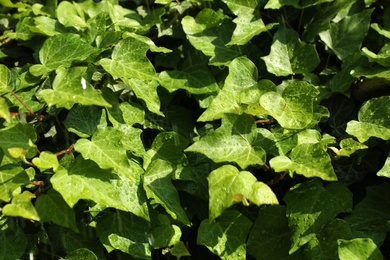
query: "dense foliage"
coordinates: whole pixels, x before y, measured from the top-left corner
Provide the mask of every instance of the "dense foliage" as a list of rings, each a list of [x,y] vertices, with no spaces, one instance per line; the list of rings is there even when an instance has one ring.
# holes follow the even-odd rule
[[[390,256],[390,152],[390,3],[386,0],[198,0],[70,1],[0,0],[0,209],[0,259],[34,258],[39,259],[171,259],[177,257],[236,259],[380,259]]]

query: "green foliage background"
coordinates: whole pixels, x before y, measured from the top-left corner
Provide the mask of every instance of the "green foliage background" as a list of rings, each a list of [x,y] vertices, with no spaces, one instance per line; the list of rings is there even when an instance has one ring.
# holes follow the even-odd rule
[[[186,259],[382,259],[390,256],[390,152],[390,4],[385,0],[243,0],[206,1],[198,0],[72,1],[20,1],[0,0],[0,230],[0,259],[36,258],[41,259]]]

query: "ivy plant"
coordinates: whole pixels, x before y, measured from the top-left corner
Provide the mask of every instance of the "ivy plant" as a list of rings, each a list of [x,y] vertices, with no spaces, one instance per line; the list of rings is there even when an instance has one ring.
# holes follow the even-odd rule
[[[0,259],[175,259],[382,259],[390,256],[390,75],[390,3],[379,0],[215,0],[141,0],[129,1],[107,0],[45,0],[0,1]]]

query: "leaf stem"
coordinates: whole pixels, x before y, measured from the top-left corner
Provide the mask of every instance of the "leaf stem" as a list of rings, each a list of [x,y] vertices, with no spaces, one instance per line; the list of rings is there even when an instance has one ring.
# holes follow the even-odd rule
[[[15,92],[11,91],[11,94],[25,107],[31,115],[35,115],[35,113],[30,109],[32,108],[28,107],[26,103],[22,100],[20,98]]]
[[[54,154],[57,156],[67,153],[68,153],[68,154],[73,152],[74,146],[74,144],[71,144],[68,148],[63,150],[56,153]]]

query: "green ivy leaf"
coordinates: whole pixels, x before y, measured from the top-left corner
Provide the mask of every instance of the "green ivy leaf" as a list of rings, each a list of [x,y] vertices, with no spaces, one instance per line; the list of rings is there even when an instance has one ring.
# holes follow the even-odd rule
[[[340,143],[340,147],[341,149],[336,153],[340,156],[349,156],[359,150],[368,148],[369,147],[356,141],[351,138],[346,138],[348,139],[343,139]]]
[[[185,150],[187,152],[195,152],[204,154],[215,162],[233,162],[238,164],[243,169],[244,169],[251,165],[263,165],[265,162],[265,151],[256,142],[256,126],[253,117],[244,114],[240,116],[231,114],[225,114],[222,119],[222,123],[221,127],[201,138]]]
[[[181,136],[173,132],[165,132],[158,135],[153,142],[152,147],[144,158],[144,168],[146,168],[144,179],[144,185],[148,198],[155,200],[155,202],[163,206],[167,212],[174,219],[180,221],[188,226],[190,223],[186,214],[180,203],[180,198],[178,192],[172,182],[173,179],[177,171],[182,171],[182,164],[186,162],[184,155],[182,151],[186,147],[188,142]]]
[[[91,260],[98,260],[98,257],[90,250],[86,248],[80,248],[71,252],[67,255],[65,259],[71,259],[76,260],[80,259]]]
[[[83,29],[87,27],[88,27],[88,25],[85,21],[80,15],[75,5],[70,2],[66,1],[61,1],[58,5],[56,12],[58,20],[60,23],[67,27],[74,27],[78,29]],[[83,12],[81,15],[84,15]]]
[[[275,118],[282,127],[289,129],[303,129],[311,124],[315,117],[315,99],[320,92],[313,86],[307,82],[295,80],[289,80],[284,82],[278,86],[279,92],[268,92],[261,96],[260,103],[268,112],[271,116]]]
[[[341,240],[343,239],[338,240],[339,249],[338,250],[338,255],[341,260],[356,259],[365,259],[380,260],[384,259],[384,258],[376,244],[370,239],[366,238],[357,238],[350,240]]]
[[[274,89],[274,84],[268,81],[260,81],[257,85],[258,72],[256,66],[250,60],[245,57],[238,57],[229,64],[229,75],[226,77],[224,86],[213,100],[206,110],[198,119],[198,121],[210,121],[222,118],[223,114],[231,113],[240,114],[245,111],[247,105],[258,105],[259,97],[266,92]]]
[[[7,123],[11,123],[11,116],[9,110],[8,104],[7,104],[5,99],[2,97],[0,97],[0,118],[1,118],[5,119]]]
[[[256,14],[244,13],[233,20],[236,25],[236,27],[231,38],[230,42],[227,43],[227,46],[236,45],[245,45],[255,36],[268,31],[274,28],[279,23],[270,23],[265,25],[259,13],[254,13]]]
[[[373,186],[366,187],[366,197],[356,205],[351,215],[350,215],[345,219],[348,223],[355,234],[364,235],[364,237],[370,237],[371,233],[384,234],[390,231],[390,206],[389,208],[390,200],[390,184],[385,183]]]
[[[22,167],[15,165],[5,165],[0,167],[0,200],[7,202],[9,202],[12,197],[13,192],[17,189],[23,185],[25,185],[28,183],[30,179],[28,175]]]
[[[4,153],[8,156],[10,156],[8,149],[13,148],[21,148],[25,150],[25,155],[28,159],[36,155],[37,148],[35,144],[37,137],[34,127],[30,124],[24,124],[20,123],[15,125],[12,125],[6,128],[0,129],[0,146]]]
[[[212,220],[206,219],[202,221],[198,230],[197,244],[206,246],[212,252],[217,255],[222,259],[246,259],[246,247],[245,242],[250,229],[252,225],[252,222],[240,212],[231,210],[227,210],[216,220]]]
[[[329,223],[341,212],[352,212],[352,193],[344,185],[337,183],[333,184],[329,184],[324,188],[322,183],[318,179],[314,179],[295,186],[285,195],[284,200],[287,206],[286,213],[288,219],[289,227],[292,232],[290,254],[296,251],[302,246],[314,238],[323,229],[325,225]],[[321,215],[317,213],[321,211]]]
[[[67,68],[71,66],[72,62],[78,61],[82,61],[88,58],[92,53],[96,52],[96,49],[91,46],[87,43],[81,39],[79,35],[67,33],[52,36],[45,41],[42,47],[39,51],[39,59],[42,65],[37,64],[30,67],[30,72],[35,76],[39,76],[57,69],[61,66]]]
[[[190,16],[186,16],[181,20],[183,28],[190,43],[197,49],[201,51],[207,56],[211,57],[209,63],[209,64],[217,66],[224,65],[228,65],[234,58],[242,55],[241,49],[237,46],[231,46],[229,49],[226,45],[230,40],[231,32],[234,25],[226,20],[224,20],[224,15],[218,11],[218,13],[208,8],[204,8],[197,14],[196,19]]]
[[[358,114],[358,118],[359,122],[354,120],[350,121],[347,125],[346,132],[352,135],[357,137],[360,142],[365,142],[371,137],[377,137],[386,140],[390,140],[390,109],[389,105],[390,100],[390,96],[381,96],[383,97],[374,98],[364,103],[361,107]]]
[[[370,62],[375,62],[385,67],[386,67],[390,66],[390,44],[386,44],[379,50],[378,54],[376,54],[372,52],[365,47],[362,50],[363,54],[368,58]]]
[[[300,41],[298,34],[293,29],[287,28],[287,26],[284,22],[282,25],[274,35],[270,53],[268,56],[262,57],[266,64],[268,72],[272,73],[278,76],[287,76],[293,74],[304,74],[310,72],[316,68],[320,61],[314,45],[309,45]]]
[[[126,253],[138,259],[151,259],[151,250],[149,242],[152,239],[149,232],[149,224],[146,220],[142,219],[128,213],[124,213],[119,211],[114,212],[105,212],[98,220],[96,230],[97,228],[97,233],[102,244],[104,245],[108,252],[110,252],[116,249]]]
[[[210,70],[206,66],[202,65],[196,65],[191,67],[189,66],[185,69],[180,71],[178,70],[162,71],[159,75],[160,84],[170,92],[173,92],[179,89],[184,89],[193,94],[206,94],[216,92],[219,90],[218,86],[214,77]]]
[[[149,236],[150,236],[149,242],[152,247],[156,249],[159,248],[164,248],[172,246],[180,242],[180,240],[182,233],[179,227],[176,225],[171,224],[169,219],[168,216],[164,215],[158,215],[158,217],[159,225],[153,229]]]
[[[38,213],[41,222],[52,222],[58,225],[66,227],[71,229],[76,232],[80,232],[79,231],[76,224],[76,219],[75,212],[67,204],[61,195],[61,194],[52,189],[51,189],[45,194],[41,194],[37,199],[35,203],[36,210]]]
[[[319,33],[321,40],[337,55],[340,60],[343,60],[349,56],[359,51],[363,40],[366,35],[369,28],[370,22],[370,17],[374,9],[370,9],[363,11],[344,18],[340,21],[336,23],[331,24],[329,30]]]
[[[0,253],[0,259],[20,259],[23,255],[25,249],[27,245],[27,237],[22,228],[18,225],[17,221],[20,221],[16,218],[12,218],[2,217],[0,220],[0,244],[2,245]]]
[[[102,109],[98,107],[92,106],[81,106],[76,104],[76,105],[72,107],[63,123],[69,132],[72,132],[83,138],[87,138],[93,135],[96,131],[100,122],[102,115]]]
[[[31,198],[35,198],[35,195],[28,191],[25,191],[21,194],[15,195],[12,200],[10,204],[6,204],[2,209],[2,213],[7,216],[20,217],[37,221],[40,221],[40,218],[36,210],[31,202]]]
[[[8,68],[8,67],[2,64],[0,64],[0,95],[7,93],[9,93],[11,90],[12,92],[11,83],[11,72]]]
[[[79,155],[68,170],[62,167],[59,168],[56,173],[52,176],[51,181],[53,188],[61,194],[63,198],[72,209],[76,203],[81,199],[88,199],[93,201],[106,207],[111,207],[127,211],[127,209],[121,201],[119,193],[115,187],[110,182],[110,177],[111,171],[100,169],[96,163],[90,160],[85,160]]]
[[[377,176],[381,176],[390,178],[390,152],[389,152],[386,159],[385,163],[381,169],[377,172]]]
[[[108,107],[112,106],[102,97],[100,92],[94,89],[93,86],[86,82],[86,79],[82,76],[84,76],[88,67],[73,67],[68,69],[64,68],[60,68],[56,71],[57,74],[53,82],[53,89],[44,89],[38,92],[38,96],[42,97],[48,104],[49,106],[56,105],[56,107],[64,107],[69,110],[71,109],[73,105],[77,103],[81,105],[94,105]]]
[[[150,49],[149,45],[142,41],[133,37],[129,37],[122,40],[118,43],[115,46],[112,54],[111,59],[105,58],[101,59],[98,63],[99,64],[116,79],[120,77],[123,81],[125,79],[152,80],[158,80],[155,70],[153,66],[146,56],[146,52]]]
[[[265,204],[278,204],[278,201],[275,195],[267,185],[261,182],[257,181],[256,177],[247,171],[240,171],[232,165],[225,165],[211,172],[207,179],[209,183],[209,219],[212,220],[220,216],[225,210],[234,204],[240,202],[247,206],[250,202],[259,206]]]
[[[58,169],[59,165],[59,163],[56,155],[50,152],[44,151],[40,153],[38,158],[33,158],[32,163],[36,166],[42,171],[53,168],[53,171],[56,171]]]
[[[324,149],[322,144],[318,143],[306,143],[295,146],[297,147],[293,148],[289,157],[285,156],[279,156],[275,157],[270,160],[270,165],[276,172],[291,171],[301,174],[308,178],[313,177],[318,177],[324,180],[329,181],[336,181],[337,177],[332,166],[330,157]]]

